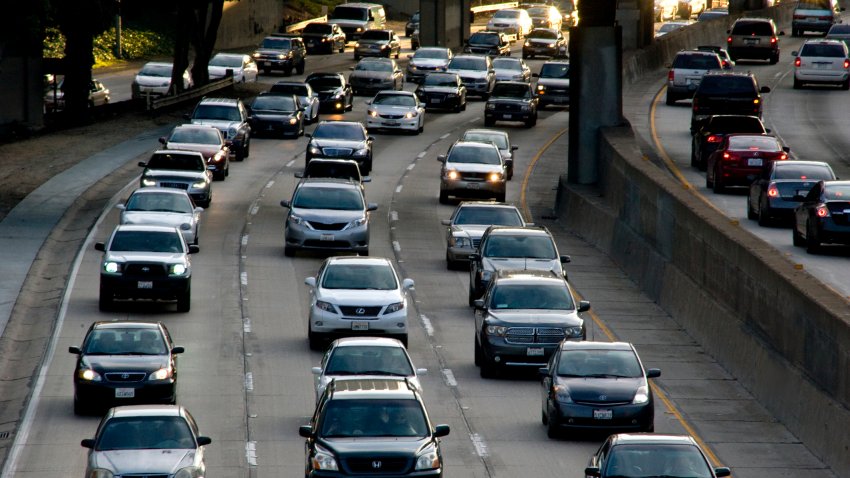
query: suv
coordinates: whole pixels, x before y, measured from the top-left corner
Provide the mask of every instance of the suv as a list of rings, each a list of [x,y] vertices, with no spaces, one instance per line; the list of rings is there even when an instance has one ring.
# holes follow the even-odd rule
[[[196,151],[164,150],[159,150],[154,152],[148,162],[138,162],[139,166],[145,168],[140,179],[140,187],[147,187],[156,186],[180,189],[186,191],[198,206],[208,208],[212,200],[212,187],[213,173],[209,170],[202,154]]]
[[[510,42],[504,33],[492,31],[481,31],[473,33],[465,43],[462,53],[471,54],[480,54],[494,56],[510,56]]]
[[[393,56],[398,59],[401,51],[399,36],[392,30],[366,30],[361,36],[354,48],[354,60],[357,61],[362,57],[382,57],[389,58]]]
[[[487,143],[467,141],[457,141],[450,148],[447,155],[439,155],[437,160],[443,163],[440,175],[441,180],[440,184],[439,203],[446,204],[449,200],[449,196],[472,196],[495,197],[497,201],[504,202],[506,193],[506,186],[507,168],[499,150],[493,143]]]
[[[538,98],[538,104],[539,108],[544,108],[550,104],[559,105],[568,105],[570,101],[570,64],[568,60],[560,61],[547,61],[541,67],[540,73],[533,74],[533,77],[538,79],[536,85],[536,91]]]
[[[800,1],[794,8],[792,19],[792,36],[796,37],[801,36],[807,31],[813,31],[823,33],[827,33],[834,24],[841,22],[839,15],[844,9],[840,7],[837,0],[810,0],[808,1]]]
[[[344,32],[348,41],[355,41],[359,39],[362,33],[370,29],[382,29],[386,27],[386,12],[382,5],[371,3],[343,3],[336,6],[328,16],[328,22],[337,24]]]
[[[479,96],[486,100],[489,96],[495,83],[495,73],[492,61],[488,56],[466,55],[459,55],[452,58],[446,68],[446,72],[458,74],[467,90],[467,95],[472,95]]]
[[[780,53],[778,36],[784,35],[784,31],[778,31],[774,21],[768,18],[739,18],[727,32],[729,35],[727,39],[728,49],[732,61],[736,61],[741,58],[769,60],[770,64],[775,64],[779,61]]]
[[[250,155],[250,146],[251,128],[249,124],[249,114],[241,99],[225,98],[203,98],[195,108],[193,112],[189,117],[191,124],[197,124],[213,126],[220,130],[225,139],[230,143],[230,149],[236,161],[241,161]]]
[[[795,57],[794,81],[793,86],[796,90],[808,83],[814,83],[821,84],[825,83],[838,85],[845,90],[850,89],[850,58],[848,58],[848,47],[843,41],[824,39],[820,40],[809,40],[804,43],[800,51],[792,53]]]
[[[331,23],[325,23],[313,22],[306,25],[301,34],[302,38],[305,42],[308,53],[318,52],[333,53],[336,51],[343,54],[347,42],[345,34],[337,24]]]
[[[766,86],[760,87],[754,74],[750,73],[726,72],[711,72],[703,77],[694,95],[692,102],[691,134],[695,133],[711,115],[729,114],[755,116],[761,119],[763,107],[762,94],[770,92],[770,88]]]
[[[493,225],[517,226],[521,227],[532,224],[526,223],[517,207],[511,204],[479,201],[463,201],[457,207],[450,218],[440,221],[446,227],[446,257],[447,269],[457,269],[461,264],[468,269],[469,256],[475,252],[486,229]]]
[[[447,425],[432,426],[421,396],[413,384],[405,379],[345,379],[332,381],[320,398],[308,425],[301,425],[298,433],[306,439],[306,477],[363,475],[376,477],[375,470],[380,470],[379,475],[430,477],[443,477],[443,461],[439,438],[449,434],[451,428]]]
[[[770,132],[757,116],[737,115],[715,115],[708,118],[704,123],[693,135],[691,157],[691,166],[696,167],[702,171],[706,171],[707,159],[719,146],[725,135],[735,133],[765,134]]]
[[[146,225],[118,225],[107,242],[99,242],[95,244],[95,249],[103,252],[100,275],[99,307],[103,312],[112,308],[114,298],[129,299],[139,298],[177,300],[177,312],[188,312],[190,308],[191,286],[191,262],[188,255],[199,252],[199,245],[187,245],[180,231],[174,227]]]
[[[480,298],[488,288],[490,282],[499,270],[537,270],[552,271],[563,278],[568,277],[562,265],[570,262],[570,256],[560,255],[551,233],[545,227],[539,226],[514,227],[510,226],[491,226],[484,232],[476,253],[470,255],[469,298],[469,306],[474,306],[475,300]]]
[[[710,70],[723,70],[723,63],[716,53],[705,51],[680,51],[676,55],[669,69],[667,80],[666,105],[673,105],[678,100],[692,97],[704,75]]]
[[[350,159],[357,162],[362,174],[369,175],[372,169],[372,146],[374,138],[368,135],[363,123],[350,121],[321,121],[312,132],[304,135],[310,137],[305,156],[305,165],[310,163],[313,158]]]
[[[590,309],[590,303],[586,301],[577,302],[569,285],[563,277],[551,271],[534,270],[530,271],[500,271],[490,283],[482,298],[474,301],[475,338],[474,349],[475,365],[480,367],[481,378],[494,377],[503,367],[531,367],[535,369],[544,366],[563,340],[584,340],[586,336],[585,324],[579,313]]]
[[[485,106],[485,126],[493,126],[498,121],[516,121],[523,122],[526,127],[534,127],[537,122],[537,110],[538,100],[530,83],[513,81],[502,81],[495,84]]]
[[[273,69],[278,70],[282,70],[286,75],[290,75],[294,69],[299,74],[303,74],[305,67],[305,58],[307,54],[306,48],[301,38],[296,36],[273,35],[264,38],[256,51],[252,55],[258,66],[265,74],[269,74]]]

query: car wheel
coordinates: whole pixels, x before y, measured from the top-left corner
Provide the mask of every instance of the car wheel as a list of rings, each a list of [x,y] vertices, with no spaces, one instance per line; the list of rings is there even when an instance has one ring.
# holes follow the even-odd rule
[[[368,247],[365,249],[361,250],[358,254],[359,256],[368,257],[369,255],[369,249]]]
[[[441,190],[439,196],[439,203],[442,204],[448,204],[449,200],[449,196],[447,192],[448,191]]]
[[[816,254],[820,252],[821,248],[821,244],[816,232],[814,228],[807,221],[807,225],[805,243],[807,250],[808,254]]]
[[[483,356],[479,371],[481,378],[497,378],[498,374],[497,366],[486,360]]]
[[[776,54],[772,56],[771,57],[769,61],[770,65],[777,64],[779,60],[779,56],[780,55]]]
[[[801,235],[798,233],[796,222],[792,227],[792,242],[794,246],[799,247],[805,246],[805,242]]]
[[[304,73],[305,69],[305,60],[302,60],[298,67],[297,66],[296,70],[299,75],[301,75]]]
[[[82,402],[75,398],[74,397],[73,404],[73,410],[74,414],[79,416],[83,416],[91,414],[92,410],[90,405],[82,403]]]
[[[465,96],[463,100],[463,104],[461,110],[462,111],[466,111],[467,107],[467,102]]]
[[[514,174],[514,169],[512,164],[508,169],[507,174],[507,180],[511,180],[512,179]]]
[[[401,334],[394,337],[397,339],[403,344],[405,348],[408,346],[408,334]]]
[[[698,163],[697,162],[697,155],[696,151],[697,151],[696,141],[695,140],[692,142],[691,157],[690,159],[691,167],[697,167]]]
[[[308,330],[308,338],[309,348],[312,350],[322,350],[323,341],[319,334],[313,332],[310,327]]]
[[[215,171],[213,174],[213,179],[216,180],[222,181],[225,180],[225,174],[223,170],[219,171]]]
[[[759,205],[758,215],[757,213],[758,224],[763,227],[767,227],[771,225],[771,219],[769,213],[769,209],[766,203],[766,201],[762,200]]]
[[[793,81],[793,89],[800,89],[802,86],[802,82],[801,82],[795,77]]]
[[[491,93],[487,92],[481,95],[482,100],[485,101],[489,100],[490,94]]]
[[[489,118],[485,118],[485,126],[492,126],[495,124],[495,120]]]
[[[759,215],[752,207],[750,198],[748,197],[746,201],[747,218],[751,220],[753,220],[758,219]]]
[[[191,286],[189,286],[185,292],[178,296],[177,303],[177,311],[183,313],[190,311],[191,303]]]
[[[710,178],[710,176],[707,172],[706,175],[705,184],[706,188],[711,189],[714,187],[714,180],[713,182]]]
[[[557,439],[561,437],[561,432],[559,428],[556,420],[550,417],[547,421],[546,425],[547,437],[551,439]]]
[[[647,433],[654,433],[654,423],[651,423],[645,427],[642,431],[642,432]]]
[[[354,56],[354,61],[359,61],[360,57],[359,55],[355,53]]]
[[[114,294],[112,290],[105,286],[101,286],[99,293],[99,311],[108,311],[112,309],[113,303]]]
[[[462,106],[459,101],[458,104],[454,107],[452,111],[455,113],[458,113],[462,111]]]
[[[289,246],[285,246],[284,249],[284,255],[287,257],[294,257],[296,252],[295,248]]]
[[[474,364],[479,367],[484,361],[483,352],[479,344],[477,338],[474,341]]]
[[[289,68],[285,68],[283,71],[285,76],[291,76],[292,74],[293,69],[291,67]]]
[[[725,186],[723,185],[719,175],[716,172],[715,175],[714,180],[712,184],[712,189],[715,194],[719,194],[725,192]]]
[[[677,99],[668,91],[666,97],[666,102],[665,100],[666,105],[671,106],[675,105],[675,103]]]
[[[264,74],[269,74],[271,73],[271,69],[269,68],[263,68],[263,70],[262,70]]]
[[[841,89],[846,90],[850,90],[850,78],[847,80],[846,80],[842,83],[841,84]]]

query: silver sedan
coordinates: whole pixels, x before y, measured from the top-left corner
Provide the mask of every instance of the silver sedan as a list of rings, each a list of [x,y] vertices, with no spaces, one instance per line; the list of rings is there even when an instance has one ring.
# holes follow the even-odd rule
[[[372,100],[366,101],[369,107],[366,116],[366,126],[369,131],[380,129],[388,129],[408,131],[415,134],[424,132],[425,108],[413,92],[388,90],[379,92]]]
[[[203,208],[195,206],[186,191],[171,188],[151,187],[136,189],[124,203],[115,206],[121,211],[120,218],[120,224],[146,225],[155,225],[175,227],[181,232],[187,244],[199,244],[199,230]]]

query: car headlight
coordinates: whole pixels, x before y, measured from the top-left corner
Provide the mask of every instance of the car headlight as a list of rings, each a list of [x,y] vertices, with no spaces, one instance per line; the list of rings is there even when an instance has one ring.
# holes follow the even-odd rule
[[[314,146],[310,146],[309,149],[310,154],[317,155],[321,155],[322,153],[321,149],[318,147]]]
[[[428,470],[440,468],[440,458],[435,445],[429,445],[417,458],[415,470]]]
[[[363,30],[363,28],[362,27],[358,27],[356,30],[356,32],[362,32]]]
[[[411,71],[417,71],[418,69],[419,68],[415,65],[412,64],[408,66]]]
[[[95,468],[89,473],[86,478],[113,478],[114,474],[109,470],[99,468]]]
[[[554,44],[547,44],[547,48],[555,48],[556,45]]]
[[[352,221],[346,226],[342,230],[346,230],[362,226],[367,224],[369,219],[365,216],[361,217]]]
[[[526,105],[522,105],[524,106],[521,106],[520,110],[525,112],[530,111],[530,106]]]
[[[355,42],[354,44],[354,48],[359,48],[360,46],[359,42]],[[359,29],[358,30],[359,32]]]
[[[455,247],[468,248],[472,248],[472,242],[469,237],[459,236],[453,236],[452,239],[453,244]]]
[[[338,469],[337,461],[330,451],[316,444],[316,452],[312,459],[312,467],[317,470],[324,470],[337,471]]]
[[[184,264],[172,264],[169,269],[169,275],[185,275],[188,271],[188,267]]]
[[[376,110],[371,110],[371,109],[367,111],[368,116],[374,117],[373,118],[378,116],[378,114]]]
[[[211,161],[217,163],[222,161],[225,157],[224,153],[223,151],[219,151],[214,155],[210,158]]]
[[[527,47],[531,46],[531,42],[530,41],[526,41],[523,46]]]
[[[297,225],[301,225],[305,223],[304,219],[294,214],[290,214],[289,219],[289,221],[293,224]]]
[[[160,369],[150,374],[149,380],[164,380],[172,377],[173,373],[173,369],[169,366]]]
[[[555,394],[557,402],[566,403],[573,403],[567,388],[562,385],[556,385],[553,387]]]
[[[174,478],[195,478],[201,476],[199,468],[194,466],[188,466],[190,467],[185,467],[179,470],[174,476]]]
[[[487,335],[492,335],[497,336],[504,337],[507,331],[508,327],[502,326],[491,325],[487,325],[485,330]]]
[[[153,179],[145,177],[141,179],[141,182],[142,186],[148,186],[146,187],[155,186],[157,182]]]
[[[297,124],[297,118],[293,118],[295,117],[289,119],[289,123],[290,125],[294,125]]]
[[[446,172],[446,177],[451,180],[455,180],[460,178],[460,173],[454,170],[450,170]]]
[[[283,54],[279,54],[278,53],[277,58],[281,60],[286,59],[287,55]]]
[[[383,49],[381,50],[388,48],[388,45],[384,44],[382,44],[381,46],[380,44],[380,49]]]
[[[78,370],[78,378],[82,380],[94,382],[99,382],[103,380],[100,374],[88,368]]]
[[[107,261],[109,262],[105,262],[103,268],[105,272],[110,273],[120,273],[122,268],[120,263],[113,261]]]
[[[317,308],[326,312],[334,313],[336,312],[334,306],[330,303],[325,301],[317,300],[316,302],[316,306]]]
[[[329,39],[325,37],[323,37],[322,40],[322,42],[326,42],[330,40]]]
[[[255,52],[251,55],[255,58],[260,58],[261,54],[259,52]]]
[[[498,182],[502,181],[502,174],[500,173],[490,173],[487,177],[488,181],[491,182]]]
[[[546,86],[541,84],[538,84],[537,86],[537,90],[539,94],[542,93],[544,93],[546,89]]]
[[[493,103],[487,103],[486,105],[486,109],[489,110],[494,110],[495,108],[495,104]]]
[[[192,184],[192,188],[202,189],[206,187],[207,185],[208,184],[204,181],[199,181]]]
[[[649,400],[649,391],[647,385],[641,385],[637,390],[634,398],[632,404],[646,404]]]
[[[493,272],[488,270],[483,270],[485,271],[481,271],[481,280],[485,282],[489,282],[493,276]]]
[[[353,154],[353,156],[359,157],[363,157],[367,156],[369,151],[368,148],[357,149]]]
[[[582,337],[583,333],[583,326],[573,326],[571,327],[565,327],[564,332],[566,337],[574,338],[578,338]]]
[[[385,313],[386,314],[397,312],[404,309],[404,302],[397,302],[399,303],[394,303],[389,305],[386,310]]]
[[[409,111],[411,112],[407,112],[404,116],[405,119],[410,119],[414,118],[418,116],[418,112],[414,111]]]

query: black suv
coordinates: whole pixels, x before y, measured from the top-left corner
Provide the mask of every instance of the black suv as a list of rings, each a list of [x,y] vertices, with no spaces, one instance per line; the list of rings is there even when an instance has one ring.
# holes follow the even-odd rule
[[[491,226],[484,232],[477,251],[470,256],[469,306],[475,306],[475,300],[482,296],[499,270],[537,270],[552,271],[566,279],[566,273],[563,268],[563,264],[570,262],[570,257],[559,255],[554,239],[545,227],[539,226],[514,227],[509,226]]]
[[[309,424],[299,427],[299,434],[306,439],[306,477],[376,476],[381,475],[394,476],[443,477],[443,461],[439,438],[450,434],[449,425],[432,426],[422,399],[415,386],[406,379],[389,379],[347,379],[331,381],[319,400]]]
[[[353,109],[353,90],[344,75],[337,73],[310,73],[305,80],[318,95],[320,103],[320,110],[327,111],[334,113],[342,113]]]
[[[771,92],[769,87],[760,87],[756,78],[752,73],[722,72],[710,72],[703,77],[693,97],[692,104],[691,135],[700,129],[707,119],[711,116],[721,114],[730,114],[762,117],[763,103],[761,94]]]
[[[757,116],[737,115],[716,115],[708,117],[693,135],[691,157],[691,166],[696,167],[701,171],[705,171],[708,158],[720,145],[726,134],[741,133],[765,134],[770,132]]]
[[[258,67],[266,74],[270,73],[273,69],[278,70],[282,70],[286,75],[290,75],[294,69],[299,74],[303,74],[305,67],[305,58],[307,54],[306,48],[301,37],[295,36],[277,35],[273,35],[263,39],[256,51],[252,55]]]
[[[503,33],[491,31],[481,31],[472,34],[465,44],[463,52],[473,54],[485,54],[491,56],[510,56],[510,42]]]
[[[590,309],[590,303],[585,301],[577,302],[568,283],[562,276],[551,271],[502,271],[492,280],[483,298],[475,301],[475,338],[474,349],[475,365],[479,366],[481,378],[494,377],[501,369],[509,367],[530,367],[534,370],[546,364],[562,340],[584,340],[586,336],[585,324],[579,313]]]
[[[537,121],[538,99],[530,83],[511,81],[501,81],[495,84],[485,106],[485,126],[492,126],[498,121],[511,121],[524,122],[526,127],[533,127]]]
[[[309,24],[302,30],[301,35],[306,45],[307,51],[310,53],[316,52],[333,53],[336,51],[343,54],[346,44],[346,35],[338,25],[333,23],[324,23],[314,22]]]

